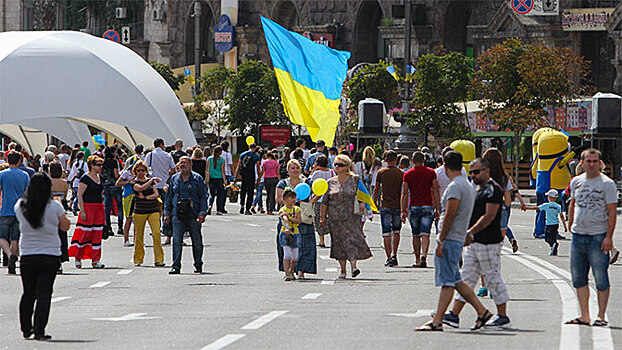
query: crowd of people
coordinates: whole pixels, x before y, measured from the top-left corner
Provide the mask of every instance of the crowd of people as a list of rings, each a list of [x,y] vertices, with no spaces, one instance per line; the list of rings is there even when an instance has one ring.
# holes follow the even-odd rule
[[[558,255],[559,223],[572,232],[571,273],[581,306],[581,315],[568,323],[607,325],[604,315],[609,293],[608,267],[616,218],[614,182],[601,173],[600,154],[595,148],[584,151],[579,165],[582,172],[569,185],[568,225],[560,204],[563,195],[554,190],[548,192],[549,203],[538,206],[527,205],[513,180],[504,170],[502,152],[490,147],[465,170],[462,155],[448,146],[435,156],[426,146],[407,157],[389,149],[379,157],[373,147],[366,147],[360,152],[346,146],[329,148],[320,139],[310,151],[303,139],[297,140],[295,149],[264,149],[252,142],[235,163],[227,142],[203,148],[197,146],[184,149],[181,139],[167,147],[162,139],[156,138],[151,149],[137,144],[131,156],[122,147],[102,146],[92,152],[87,144],[47,148],[43,157],[29,158],[16,143],[0,158],[0,243],[9,275],[15,273],[19,261],[24,290],[20,305],[20,322],[24,338],[49,339],[45,332],[53,283],[57,273],[62,273],[62,263],[73,257],[75,268],[83,268],[83,260],[89,260],[93,269],[102,269],[102,241],[116,234],[124,236],[124,246],[134,248],[133,260],[135,267],[145,264],[145,229],[148,222],[152,233],[154,266],[166,266],[163,245],[172,245],[171,275],[180,274],[184,237],[191,238],[195,274],[203,271],[203,242],[201,226],[214,208],[216,215],[228,215],[226,201],[235,202],[235,196],[230,195],[239,179],[239,213],[245,215],[277,215],[276,240],[278,267],[287,282],[306,278],[305,274],[317,274],[317,247],[330,249],[330,258],[337,260],[340,270],[337,279],[346,279],[350,264],[350,277],[355,278],[362,273],[357,262],[372,257],[363,229],[366,222],[373,219],[375,209],[361,199],[361,192],[372,198],[378,209],[387,268],[398,266],[398,252],[402,225],[408,222],[411,229],[415,268],[427,268],[432,229],[437,233],[434,251],[435,282],[441,289],[437,310],[432,320],[416,329],[420,331],[441,331],[444,324],[459,328],[459,315],[466,303],[471,304],[479,314],[473,329],[485,327],[507,328],[512,325],[506,311],[509,295],[501,273],[501,250],[506,236],[514,252],[519,250],[518,242],[508,225],[512,199],[518,199],[522,210],[546,211],[546,241],[551,247],[550,256]],[[592,324],[587,307],[587,272],[592,268],[599,296],[599,317]],[[317,195],[299,196],[297,189],[302,183],[312,187],[315,181],[326,181],[327,191]],[[496,303],[496,316],[484,307],[477,297],[489,293]],[[71,240],[67,240],[70,223],[66,212],[71,212],[77,219]],[[452,308],[446,313],[455,291],[459,291]],[[113,229],[111,217],[117,215],[117,233]],[[477,293],[473,290],[481,280],[482,285]],[[134,224],[133,243],[129,237]]]

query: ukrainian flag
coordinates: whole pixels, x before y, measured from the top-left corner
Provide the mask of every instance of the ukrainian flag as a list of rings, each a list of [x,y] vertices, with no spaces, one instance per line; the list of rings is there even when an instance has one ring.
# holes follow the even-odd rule
[[[361,202],[365,203],[370,206],[371,209],[375,212],[379,211],[378,210],[371,196],[364,185],[362,181],[362,180],[359,179],[359,181],[357,189],[357,200]]]
[[[315,43],[299,34],[289,31],[267,18],[261,17],[264,32],[280,91],[285,113],[293,123],[306,127],[313,141],[324,140],[327,146],[332,146],[340,115],[339,108],[343,83],[346,77],[347,67],[347,60],[351,57],[349,52],[335,50],[323,45]]]
[[[387,67],[386,68],[387,72],[394,77],[394,79],[399,81],[398,73],[397,72],[394,65],[392,65]]]

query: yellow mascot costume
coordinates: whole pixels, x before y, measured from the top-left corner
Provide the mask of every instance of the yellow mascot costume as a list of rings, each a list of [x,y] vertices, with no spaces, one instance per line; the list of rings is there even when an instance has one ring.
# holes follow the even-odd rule
[[[469,163],[477,157],[475,156],[476,150],[475,145],[472,141],[466,140],[454,140],[449,146],[461,154],[463,158],[463,165],[468,175],[469,172]]]
[[[541,134],[546,131],[554,131],[554,129],[548,127],[544,127],[537,130],[533,133],[532,138],[532,148],[533,160],[530,169],[530,187],[535,188],[536,184],[537,175],[538,167],[538,140]]]

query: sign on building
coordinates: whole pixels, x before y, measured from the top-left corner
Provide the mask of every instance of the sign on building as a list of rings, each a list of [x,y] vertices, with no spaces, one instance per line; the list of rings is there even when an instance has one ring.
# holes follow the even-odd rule
[[[130,27],[128,26],[123,26],[121,32],[121,36],[122,44],[130,44]]]
[[[606,31],[605,24],[607,20],[614,10],[614,8],[585,8],[581,9],[565,9],[562,14],[562,27],[564,31]]]
[[[224,14],[220,16],[219,21],[215,28],[215,39],[214,37],[215,44],[215,48],[220,52],[225,52],[229,51],[233,48],[234,44],[234,28],[228,15]]]
[[[327,47],[334,48],[334,35],[332,34],[304,32],[302,35],[316,43],[327,46]]]
[[[510,0],[510,4],[513,10],[518,14],[528,16],[554,16],[559,15],[559,0]]]

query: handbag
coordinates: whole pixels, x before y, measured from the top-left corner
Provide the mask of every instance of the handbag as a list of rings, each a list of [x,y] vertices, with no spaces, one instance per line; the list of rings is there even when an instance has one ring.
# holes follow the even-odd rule
[[[312,203],[306,202],[300,202],[301,214],[302,223],[307,224],[313,224],[313,222],[314,212]]]

